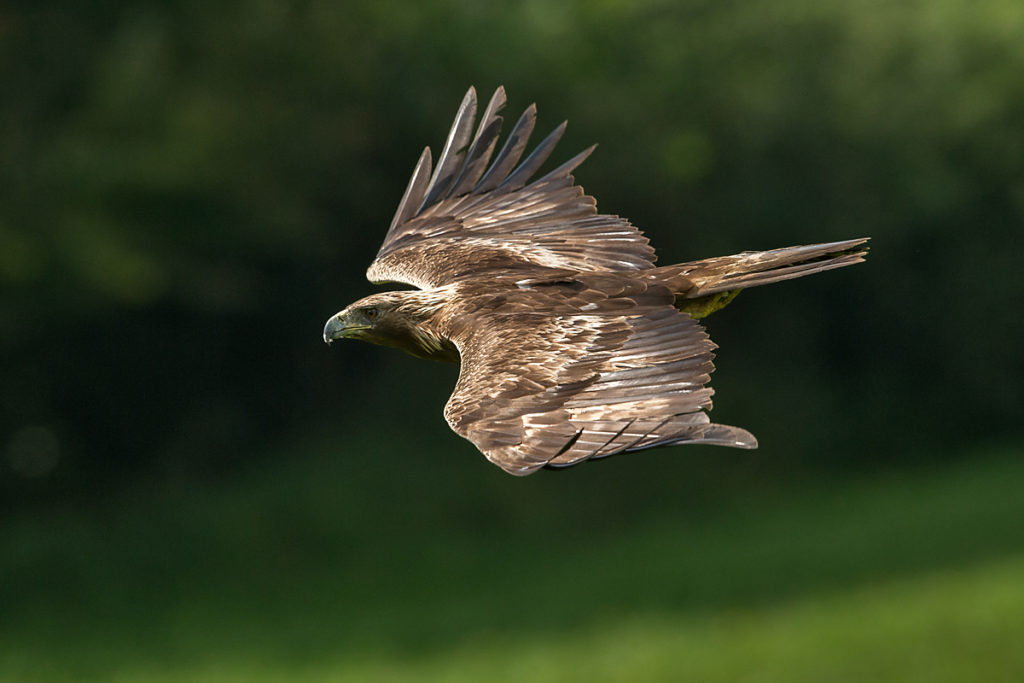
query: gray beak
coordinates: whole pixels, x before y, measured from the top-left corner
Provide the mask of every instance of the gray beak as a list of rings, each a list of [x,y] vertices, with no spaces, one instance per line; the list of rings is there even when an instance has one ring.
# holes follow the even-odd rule
[[[323,336],[324,341],[328,344],[335,340],[343,337],[346,329],[345,321],[341,314],[339,313],[329,319],[324,327]]]

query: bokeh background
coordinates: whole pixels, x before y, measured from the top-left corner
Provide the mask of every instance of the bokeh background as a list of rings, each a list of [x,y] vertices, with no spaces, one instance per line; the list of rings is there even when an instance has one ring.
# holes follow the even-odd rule
[[[1024,243],[1024,5],[1015,0],[530,1],[507,3],[361,1],[7,2],[0,11],[0,679],[14,681],[819,681],[1024,680],[1024,322]],[[458,369],[355,343],[326,347],[319,337],[326,317],[374,289],[363,279],[422,146],[439,149],[463,92],[472,83],[485,100],[498,84],[509,91],[508,120],[536,101],[540,133],[571,119],[554,163],[597,141],[601,145],[575,175],[604,211],[627,216],[650,235],[663,264],[754,249],[870,235],[873,249],[866,265],[745,293],[706,323],[719,345],[715,420],[753,430],[762,446],[752,453],[697,447],[662,449],[519,479],[506,476],[450,431],[440,415]]]

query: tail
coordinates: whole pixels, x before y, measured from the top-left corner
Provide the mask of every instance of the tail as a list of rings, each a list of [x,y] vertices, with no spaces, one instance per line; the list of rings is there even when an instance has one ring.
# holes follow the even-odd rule
[[[755,251],[656,268],[647,272],[659,281],[671,287],[678,298],[697,299],[711,295],[739,290],[795,278],[862,262],[867,252],[868,237],[844,241],[783,248],[766,251]]]

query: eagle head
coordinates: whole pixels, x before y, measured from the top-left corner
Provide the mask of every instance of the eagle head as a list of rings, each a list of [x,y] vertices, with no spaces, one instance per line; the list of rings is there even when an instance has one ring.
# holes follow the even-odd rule
[[[335,340],[345,338],[357,339],[380,345],[398,348],[418,357],[454,362],[458,360],[458,353],[453,344],[437,332],[433,323],[436,315],[444,302],[434,297],[425,297],[426,292],[411,290],[378,293],[364,298],[350,305],[330,318],[325,325],[323,335],[324,341],[329,344]]]

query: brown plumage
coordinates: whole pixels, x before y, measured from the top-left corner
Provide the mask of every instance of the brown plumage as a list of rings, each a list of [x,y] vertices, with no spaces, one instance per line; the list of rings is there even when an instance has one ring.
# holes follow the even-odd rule
[[[668,444],[697,443],[754,448],[758,442],[746,429],[710,423],[713,344],[696,318],[723,307],[739,290],[858,263],[865,256],[867,238],[736,255],[656,268],[654,251],[640,231],[623,218],[597,213],[594,198],[586,196],[570,174],[593,150],[593,146],[537,180],[529,181],[548,157],[565,129],[564,122],[520,163],[535,122],[536,109],[532,104],[516,123],[503,147],[495,155],[506,95],[501,87],[494,93],[473,135],[477,103],[472,87],[463,100],[435,169],[429,148],[423,151],[380,250],[366,274],[373,283],[398,282],[420,289],[372,294],[331,317],[324,329],[325,341],[348,337],[396,347],[423,358],[461,362],[460,377],[443,413],[451,426],[507,472],[523,476],[543,467],[572,465],[588,459]]]

